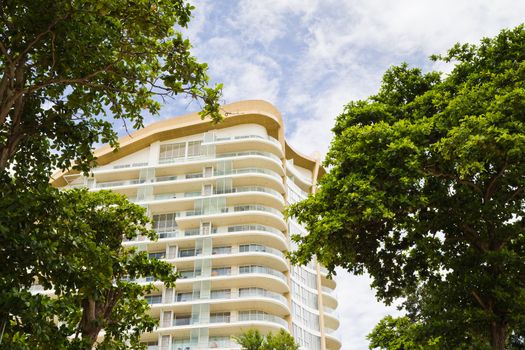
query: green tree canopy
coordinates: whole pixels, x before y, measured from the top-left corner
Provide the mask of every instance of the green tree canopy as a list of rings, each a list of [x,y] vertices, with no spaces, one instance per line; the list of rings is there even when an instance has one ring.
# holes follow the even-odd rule
[[[190,42],[182,37],[180,29],[187,26],[193,7],[183,0],[7,0],[0,2],[0,263],[6,268],[0,269],[0,327],[6,326],[1,347],[55,349],[89,346],[101,327],[106,331],[103,348],[121,348],[127,340],[132,347],[137,345],[137,331],[151,329],[153,321],[144,315],[145,303],[135,298],[149,289],[121,279],[124,274],[140,276],[150,274],[171,283],[174,277],[168,265],[146,260],[144,254],[134,254],[120,248],[122,235],[130,237],[142,231],[146,218],[143,211],[120,198],[106,193],[91,196],[81,192],[58,193],[47,184],[52,171],[74,167],[86,173],[94,164],[93,147],[98,141],[117,147],[117,134],[112,122],[120,121],[135,128],[142,126],[144,113],[158,114],[161,101],[182,94],[203,102],[202,116],[210,116],[215,123],[221,119],[218,102],[221,87],[208,88],[207,67],[190,54]],[[33,281],[57,290],[57,299],[31,293],[29,289]],[[118,222],[130,224],[137,232],[118,226]],[[86,207],[97,200],[102,210]],[[107,229],[98,224],[108,220]]]
[[[10,271],[13,283],[3,280],[4,288],[0,302],[0,319],[5,330],[2,341],[3,349],[91,349],[101,330],[105,331],[103,341],[96,346],[101,349],[139,348],[139,339],[141,332],[152,330],[157,322],[146,313],[148,306],[145,300],[139,297],[156,290],[152,283],[144,284],[135,283],[136,279],[146,277],[164,282],[168,286],[173,286],[176,277],[171,264],[155,259],[149,259],[146,252],[137,252],[134,248],[122,246],[123,238],[132,239],[140,234],[155,240],[157,233],[145,227],[150,221],[144,208],[128,202],[125,196],[108,191],[90,192],[86,190],[75,190],[60,192],[52,189],[47,198],[53,200],[51,211],[57,217],[47,218],[42,215],[39,227],[31,226],[29,230],[20,232],[20,239],[29,240],[33,239],[48,240],[40,242],[47,251],[30,253],[46,255],[42,258],[31,258],[38,263],[25,265],[19,268],[15,265],[21,258],[17,256],[26,252],[10,251],[2,255],[2,263],[12,267]],[[54,298],[45,294],[33,295],[27,290],[33,281],[47,290],[53,290]],[[20,281],[25,288],[19,289]]]
[[[439,338],[430,339],[429,341],[425,341],[418,339],[420,335],[418,331],[419,324],[413,322],[407,317],[402,317],[394,318],[391,316],[386,316],[379,322],[367,337],[370,342],[369,349],[392,350],[439,350],[443,348],[439,342]]]
[[[496,37],[483,39],[479,45],[456,45],[445,55],[432,58],[456,63],[454,69],[445,77],[435,72],[425,73],[404,64],[386,71],[379,92],[366,100],[350,102],[337,120],[334,129],[335,136],[324,164],[331,171],[321,179],[316,193],[303,202],[292,206],[288,212],[308,227],[309,236],[293,238],[301,244],[294,256],[296,262],[306,263],[314,256],[330,269],[341,266],[355,273],[370,272],[379,299],[389,302],[399,297],[405,297],[408,313],[428,332],[442,338],[444,348],[454,348],[459,344],[485,340],[495,349],[503,349],[511,334],[523,327],[525,311],[525,239],[524,231],[525,133],[525,28],[520,26],[512,30],[504,30]]]
[[[270,332],[265,338],[257,329],[250,329],[239,336],[233,338],[241,347],[244,350],[298,350],[299,348],[292,335],[281,328],[278,333],[274,335]]]
[[[93,164],[92,148],[94,143],[101,142],[116,146],[117,135],[111,121],[122,120],[135,128],[141,127],[145,111],[156,115],[160,107],[159,100],[183,94],[203,101],[203,116],[210,115],[215,122],[220,119],[218,100],[220,87],[208,88],[207,65],[199,63],[190,53],[191,44],[180,34],[180,29],[188,25],[193,7],[184,0],[31,0],[5,0],[0,3],[0,172],[12,166],[16,170],[10,174],[30,182],[36,173],[46,181],[51,169],[57,168],[66,169],[72,165],[85,171]]]

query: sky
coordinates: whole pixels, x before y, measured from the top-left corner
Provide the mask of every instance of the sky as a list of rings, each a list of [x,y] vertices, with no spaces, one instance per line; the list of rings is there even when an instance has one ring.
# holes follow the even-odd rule
[[[444,53],[455,43],[476,43],[482,38],[496,35],[501,29],[515,27],[525,20],[525,0],[438,0],[355,0],[192,0],[196,7],[189,27],[185,32],[194,46],[193,53],[202,62],[207,62],[212,82],[224,83],[223,102],[230,103],[245,99],[264,99],[274,104],[283,115],[288,140],[294,148],[307,155],[317,151],[324,155],[328,150],[335,118],[349,101],[365,98],[378,90],[382,75],[389,66],[407,62],[424,70],[450,71],[451,65],[430,62],[429,55]],[[376,301],[367,276],[353,276],[339,269],[337,277],[342,350],[364,350],[369,348],[365,336],[384,315],[398,313],[395,307],[388,307]],[[188,100],[178,99],[167,104],[161,111],[161,118],[172,117],[194,111],[197,107]]]

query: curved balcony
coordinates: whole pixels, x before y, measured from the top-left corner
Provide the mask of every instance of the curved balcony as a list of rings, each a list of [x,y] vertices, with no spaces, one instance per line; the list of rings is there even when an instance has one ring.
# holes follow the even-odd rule
[[[201,326],[206,325],[210,326],[216,324],[249,322],[252,321],[260,321],[274,323],[278,324],[286,328],[288,327],[288,322],[281,317],[258,310],[250,310],[246,311],[241,311],[236,315],[231,315],[228,311],[220,314],[224,314],[219,317],[210,316],[209,322],[194,319],[190,317],[186,317],[173,320],[172,326],[176,327],[180,327],[197,325]]]
[[[145,183],[145,179],[130,179],[132,180],[112,181],[96,183],[94,188],[98,188],[102,189],[106,188],[119,187],[137,185]]]
[[[271,242],[282,251],[287,249],[287,245],[284,234],[279,230],[269,226],[253,223],[246,224],[216,227],[212,228],[211,232],[214,244],[239,244],[250,243],[267,244]],[[139,236],[132,240],[125,240],[124,245],[132,245],[136,242],[147,242],[150,251],[158,249],[165,249],[166,245],[170,243],[189,240],[193,240],[198,237],[207,235],[197,227],[183,230],[179,230],[177,226],[170,229],[157,232],[159,240],[153,241],[144,236]]]
[[[188,158],[181,157],[177,158],[162,159],[156,167],[156,172],[158,176],[164,176],[182,173],[187,174],[194,172],[202,172],[202,168],[212,161],[231,160],[234,168],[257,167],[262,167],[270,169],[284,175],[284,170],[282,164],[281,158],[273,153],[254,150],[244,150],[246,151],[220,153],[209,155],[205,155]]]
[[[288,305],[288,300],[281,294],[261,288],[248,287],[244,287],[240,289],[212,290],[209,296],[205,297],[201,296],[199,292],[190,292],[178,293],[173,300],[163,300],[149,304],[152,306],[151,313],[152,317],[159,317],[161,312],[170,310],[177,314],[191,313],[193,306],[202,303],[209,304],[211,312],[226,310],[244,310],[252,308],[255,303],[260,310],[272,314],[279,316],[285,316],[291,314]]]
[[[254,173],[268,175],[273,177],[281,182],[282,182],[282,176],[275,172],[271,170],[263,168],[251,167],[250,168],[246,168],[232,169],[228,171],[221,171],[215,170],[214,172],[214,176],[238,175],[241,174],[250,174]]]
[[[233,169],[225,171],[214,170],[213,177],[230,176],[230,175],[251,174],[261,174],[270,176],[282,182],[282,176],[276,172],[268,169],[255,167],[248,167],[242,168]],[[154,179],[154,182],[166,182],[196,179],[204,178],[204,175],[201,173],[196,173],[194,174],[171,175],[165,176],[159,176]],[[212,177],[207,177],[204,179],[208,180]]]
[[[269,276],[281,282],[286,286],[286,290],[288,290],[287,278],[285,274],[277,270],[265,266],[257,265],[242,265],[238,267],[236,266],[230,267],[214,268],[209,275],[203,275],[201,270],[179,270],[181,275],[177,281],[177,284],[189,283],[193,283],[195,279],[216,279],[223,278],[231,281],[231,277],[239,278],[240,277],[246,277],[250,278],[256,275]],[[232,287],[236,287],[233,284]]]
[[[130,185],[130,183],[126,184],[118,184],[119,182],[132,181],[138,179],[142,169],[149,168],[154,168],[157,175],[157,181],[167,181],[198,178],[203,176],[202,171],[204,166],[210,164],[210,161],[223,160],[231,160],[234,168],[261,168],[265,168],[278,174],[278,178],[281,180],[284,173],[281,158],[273,153],[253,150],[245,150],[247,151],[222,153],[184,158],[174,158],[161,160],[158,165],[149,165],[145,163],[141,163],[140,167],[132,168],[119,168],[115,169],[111,166],[98,167],[93,169],[93,176],[99,184],[96,188]]]
[[[268,140],[272,142],[280,147],[281,143],[275,138],[271,136],[251,135],[237,135],[239,136],[223,137],[215,137],[213,141],[210,142],[220,142],[236,140],[257,139],[264,140]]]
[[[195,282],[203,280],[210,280],[212,289],[224,289],[237,288],[256,287],[268,289],[282,294],[290,292],[286,276],[279,271],[268,268],[253,268],[249,270],[249,266],[243,266],[243,271],[239,272],[237,265],[229,268],[214,268],[211,273],[203,273],[199,270],[179,270],[182,276],[177,279],[177,286],[180,290],[191,289]]]
[[[128,199],[133,202],[147,203],[152,213],[159,210],[166,211],[179,211],[194,207],[194,200],[199,199],[213,197],[224,197],[228,205],[233,206],[241,205],[250,200],[259,202],[259,204],[268,207],[275,207],[280,209],[284,209],[284,198],[281,193],[271,188],[260,186],[239,186],[224,190],[219,190],[215,189],[204,195],[201,190],[196,191],[161,193],[139,200],[135,198]]]
[[[325,323],[325,327],[332,329],[338,329],[340,324],[336,310],[328,307],[324,307],[323,312],[324,310]]]
[[[322,286],[327,287],[331,289],[335,289],[336,287],[336,283],[333,279],[328,277],[328,273],[329,273],[328,269],[323,266],[320,265],[321,278],[321,282]]]
[[[338,331],[337,330],[326,327],[325,328],[326,348],[332,350],[338,350],[340,349],[342,345],[341,341],[341,337]]]
[[[323,304],[325,308],[334,309],[336,308],[338,304],[336,296],[336,293],[332,290],[326,287],[322,286],[322,294]]]
[[[288,265],[283,253],[277,249],[257,244],[242,244],[239,246],[217,246],[208,252],[204,252],[200,249],[196,249],[192,247],[188,249],[180,249],[177,257],[169,257],[168,261],[172,262],[180,269],[190,268],[194,266],[196,260],[211,259],[212,265],[217,266],[250,265],[256,265],[264,261],[268,268],[279,270],[286,270]],[[164,255],[164,252],[160,253]]]
[[[294,165],[288,164],[286,164],[286,167],[287,173],[293,177],[295,185],[296,185],[304,191],[309,192],[309,190],[312,185],[312,179],[308,178],[297,170]]]
[[[184,229],[198,226],[203,220],[210,221],[213,226],[222,226],[236,224],[234,223],[243,224],[249,222],[257,221],[262,225],[274,227],[283,230],[287,229],[283,214],[278,210],[272,207],[256,204],[243,204],[222,208],[218,211],[206,212],[202,210],[191,210],[181,212],[177,220],[179,227]]]
[[[215,144],[217,151],[239,150],[255,148],[260,150],[276,152],[283,156],[283,151],[281,143],[276,139],[270,136],[252,135],[237,135],[239,136],[221,137],[216,136],[213,140],[207,141],[202,144]]]

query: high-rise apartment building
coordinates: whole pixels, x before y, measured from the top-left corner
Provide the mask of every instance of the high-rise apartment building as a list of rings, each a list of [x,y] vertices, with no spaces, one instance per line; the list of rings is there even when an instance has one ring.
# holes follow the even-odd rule
[[[336,334],[339,323],[335,310],[338,302],[334,296],[335,281],[327,278],[325,269],[314,262],[305,267],[291,266],[283,253],[291,248],[290,234],[307,234],[302,227],[292,219],[284,219],[282,212],[286,205],[301,200],[307,196],[324,170],[319,165],[319,161],[299,154],[285,142],[282,116],[271,104],[261,101],[245,101],[223,106],[225,121],[215,126],[193,114],[154,123],[120,140],[120,149],[116,153],[107,146],[97,151],[99,165],[89,179],[77,174],[65,174],[54,180],[54,185],[62,187],[86,186],[92,190],[109,189],[126,195],[130,200],[146,207],[160,238],[155,242],[142,238],[124,243],[145,251],[152,257],[170,261],[181,275],[174,288],[166,288],[157,282],[158,292],[145,296],[150,305],[153,316],[159,319],[159,326],[154,332],[145,334],[142,339],[151,350],[229,349],[239,347],[230,337],[252,328],[275,333],[283,328],[290,332],[304,350],[337,350],[342,346]]]

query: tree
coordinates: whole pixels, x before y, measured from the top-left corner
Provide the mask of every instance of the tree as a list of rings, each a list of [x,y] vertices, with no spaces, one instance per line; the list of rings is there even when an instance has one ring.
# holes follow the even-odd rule
[[[144,208],[128,202],[125,196],[108,191],[90,192],[86,190],[73,190],[61,192],[55,191],[49,196],[55,196],[53,205],[59,205],[58,217],[52,219],[52,227],[45,227],[45,234],[39,233],[37,238],[50,240],[54,245],[42,245],[51,248],[44,261],[47,266],[31,266],[32,270],[28,277],[36,277],[43,288],[54,291],[55,298],[44,295],[31,295],[27,290],[11,287],[2,295],[0,320],[4,321],[5,329],[2,343],[5,348],[58,349],[92,349],[101,331],[105,332],[102,341],[96,344],[97,348],[104,349],[139,348],[139,337],[142,332],[152,330],[156,324],[155,320],[147,314],[148,304],[141,296],[155,290],[154,284],[139,284],[134,281],[139,278],[146,277],[164,282],[168,287],[173,285],[176,277],[171,264],[155,259],[149,259],[147,253],[122,246],[123,238],[132,239],[140,234],[155,240],[156,233],[145,226],[150,221]],[[20,252],[10,252],[9,256]],[[35,232],[32,226],[30,233]]]
[[[370,342],[369,349],[394,350],[429,350],[433,349],[437,350],[442,349],[438,338],[427,340],[418,339],[420,335],[418,332],[419,325],[412,322],[407,316],[395,318],[391,316],[386,316],[379,322],[367,337]]]
[[[299,348],[298,344],[295,341],[292,335],[281,328],[278,333],[274,336],[271,332],[267,335],[266,340],[263,344],[261,348],[263,350],[298,350]]]
[[[142,126],[143,112],[158,113],[160,106],[158,99],[184,94],[202,100],[204,104],[202,114],[211,116],[213,121],[220,120],[218,100],[221,87],[207,88],[206,64],[200,64],[190,53],[191,45],[178,30],[189,22],[193,7],[183,0],[79,0],[4,0],[0,7],[0,173],[13,166],[17,170],[10,175],[34,180],[31,174],[42,174],[38,178],[47,180],[49,171],[55,168],[68,169],[73,165],[86,172],[93,164],[92,146],[99,141],[117,147],[117,136],[111,121],[121,120],[137,128]]]
[[[91,343],[97,331],[92,315],[98,320],[99,299],[115,306],[105,308],[102,325],[106,332],[104,348],[116,347],[127,337],[136,346],[136,330],[148,329],[153,322],[142,315],[146,304],[133,298],[147,290],[132,283],[118,282],[118,290],[111,289],[108,283],[113,267],[104,265],[106,270],[98,274],[80,267],[81,263],[115,261],[126,256],[114,242],[114,232],[101,231],[111,236],[87,236],[74,225],[73,214],[87,214],[78,206],[73,208],[66,198],[48,185],[52,170],[74,168],[86,173],[96,162],[92,152],[94,144],[102,142],[118,148],[117,135],[112,122],[120,121],[135,128],[142,126],[144,112],[158,114],[160,101],[180,95],[185,95],[203,102],[202,116],[210,116],[214,123],[221,119],[218,102],[221,86],[209,88],[205,64],[199,63],[190,53],[191,45],[178,30],[188,24],[193,7],[183,0],[79,0],[7,0],[0,3],[0,264],[10,268],[0,270],[0,327],[7,329],[0,339],[1,346],[57,349]],[[143,269],[135,273],[147,271],[169,280],[165,265],[141,261],[145,254],[138,254],[121,269]],[[56,299],[30,293],[29,288],[35,280],[58,291],[60,297]],[[72,344],[69,338],[75,320],[83,314],[78,307],[83,303],[95,306],[95,314],[86,314]],[[117,213],[123,218],[139,218],[139,213],[120,199],[105,197],[109,201],[115,200],[130,213]],[[128,320],[132,328],[110,319],[114,315],[119,320]],[[131,298],[109,298],[109,292],[126,295]],[[65,322],[59,326],[54,317]]]
[[[299,348],[293,337],[289,333],[282,329],[275,335],[270,332],[265,338],[257,329],[251,329],[237,337],[232,338],[240,345],[243,350],[298,350]]]
[[[243,350],[260,350],[265,340],[264,336],[256,329],[250,329],[237,337],[232,338],[240,345]]]
[[[314,256],[332,271],[337,265],[357,274],[369,272],[378,298],[388,303],[399,297],[406,297],[405,306],[412,320],[420,322],[424,331],[441,337],[445,349],[472,342],[488,342],[492,349],[504,349],[510,335],[523,328],[525,311],[525,218],[524,207],[525,161],[525,28],[520,26],[512,30],[503,30],[496,38],[484,38],[479,45],[456,45],[444,56],[434,56],[433,59],[456,63],[452,72],[443,77],[437,72],[424,73],[405,64],[391,68],[385,73],[379,92],[366,100],[350,102],[336,121],[333,140],[324,164],[331,171],[320,180],[316,193],[303,202],[291,206],[289,214],[305,224],[311,234],[294,238],[301,245],[293,257],[295,262],[306,263]]]

